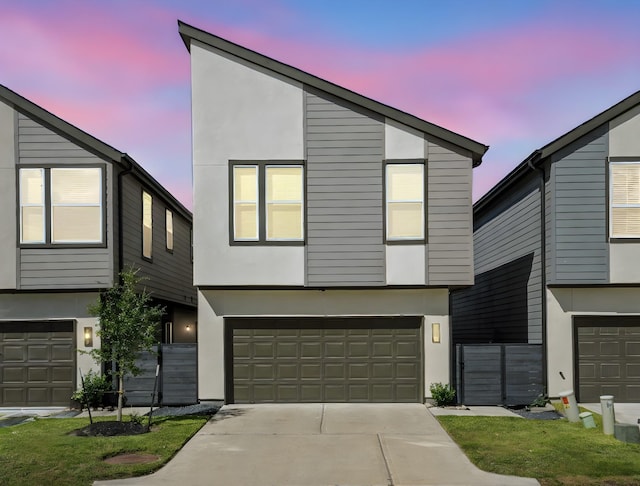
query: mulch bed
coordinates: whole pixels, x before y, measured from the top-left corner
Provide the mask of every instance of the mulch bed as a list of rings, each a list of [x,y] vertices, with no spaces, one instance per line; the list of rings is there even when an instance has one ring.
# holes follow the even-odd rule
[[[72,432],[71,435],[82,436],[111,436],[134,435],[145,433],[147,432],[146,426],[135,422],[104,421],[91,424],[81,429],[78,429]]]

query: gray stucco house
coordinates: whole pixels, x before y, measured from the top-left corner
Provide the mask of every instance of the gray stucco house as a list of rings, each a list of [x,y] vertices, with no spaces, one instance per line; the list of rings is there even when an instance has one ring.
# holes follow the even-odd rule
[[[165,340],[191,341],[186,325],[194,334],[196,318],[196,296],[192,281],[191,236],[192,214],[130,157],[68,123],[5,87],[0,85],[0,266],[0,407],[68,405],[72,393],[79,384],[79,368],[84,373],[96,366],[89,357],[77,352],[101,345],[96,334],[97,320],[87,314],[87,306],[97,300],[100,291],[113,285],[120,270],[127,264],[140,268],[145,286],[157,302],[166,306],[167,313],[162,332]]]
[[[639,91],[534,152],[474,205],[474,247],[475,287],[453,292],[453,344],[518,343],[541,347],[538,359],[529,362],[528,369],[542,369],[542,385],[550,397],[573,389],[581,402],[599,401],[599,395],[612,394],[618,402],[640,402],[640,95]]]
[[[241,403],[276,402],[422,402],[429,394],[429,383],[450,381],[449,289],[473,285],[472,210],[472,168],[480,164],[487,146],[181,22],[178,29],[191,56],[194,195],[194,281],[198,289],[199,398]]]

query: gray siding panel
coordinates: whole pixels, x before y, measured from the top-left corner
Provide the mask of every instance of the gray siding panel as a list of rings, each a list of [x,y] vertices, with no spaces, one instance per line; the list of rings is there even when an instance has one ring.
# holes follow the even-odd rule
[[[145,189],[153,196],[152,253],[152,262],[142,258],[142,194],[143,188],[139,182],[131,176],[124,176],[122,180],[123,200],[123,252],[124,266],[131,265],[141,270],[140,275],[147,278],[143,283],[147,290],[156,298],[189,305],[194,305],[196,301],[196,292],[193,283],[191,255],[190,224],[177,211],[173,211],[174,238],[174,251],[166,251],[165,202],[152,191]]]
[[[473,283],[472,205],[471,197],[472,175],[472,159],[429,140],[428,145],[427,190],[428,236],[427,259],[427,277],[429,285],[468,285]]]
[[[359,108],[320,93],[305,92],[305,135],[307,166],[307,215],[306,276],[308,285],[338,286],[359,285],[385,285],[383,233],[383,201],[382,162],[384,155],[384,125],[382,121]]]
[[[552,157],[551,180],[551,198],[552,205],[550,218],[552,238],[551,246],[552,253],[548,255],[548,282],[558,284],[608,283],[609,270],[607,240],[607,194],[606,181],[607,129],[603,126],[557,153]]]
[[[84,248],[80,247],[66,248],[19,248],[18,253],[18,287],[23,290],[49,290],[106,288],[112,285],[114,272],[113,247],[113,233],[112,228],[113,214],[112,207],[113,195],[110,190],[112,177],[112,164],[106,163],[106,185],[105,203],[107,207],[106,240],[107,244],[105,248]],[[67,164],[76,166],[86,164],[105,164],[105,161],[27,117],[19,113],[18,118],[18,151],[20,164]]]
[[[474,239],[476,282],[475,287],[454,292],[452,297],[453,317],[453,337],[455,343],[505,342],[540,343],[542,339],[542,313],[541,294],[542,290],[539,181],[536,173],[513,189],[509,196],[502,199],[495,207],[476,217]]]

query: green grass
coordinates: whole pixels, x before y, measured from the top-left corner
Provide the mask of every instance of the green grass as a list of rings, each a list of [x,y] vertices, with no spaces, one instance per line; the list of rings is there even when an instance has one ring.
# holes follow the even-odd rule
[[[71,485],[90,485],[94,480],[123,478],[148,474],[158,469],[170,459],[208,420],[204,417],[155,418],[151,433],[131,436],[111,437],[81,437],[69,435],[71,431],[89,425],[88,419],[40,419],[20,425],[0,429],[0,484],[7,486],[32,484]],[[102,460],[128,451],[158,455],[160,459],[154,463],[131,465],[109,465]],[[97,420],[111,420],[114,418],[103,418]]]
[[[502,474],[536,478],[544,485],[610,485],[640,485],[640,445],[624,443],[602,433],[601,416],[593,413],[598,428],[585,430],[581,422],[571,423],[565,420],[530,420],[513,417],[476,417],[442,416],[437,418],[450,435],[460,446],[475,465],[486,471]]]

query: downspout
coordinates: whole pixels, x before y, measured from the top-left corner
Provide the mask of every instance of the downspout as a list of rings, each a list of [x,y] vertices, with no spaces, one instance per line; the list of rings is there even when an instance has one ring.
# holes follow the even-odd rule
[[[533,171],[537,171],[540,175],[539,189],[540,193],[540,235],[541,287],[541,317],[542,339],[542,365],[543,387],[543,394],[547,396],[548,386],[547,363],[547,304],[546,289],[547,285],[546,270],[546,213],[545,190],[545,170],[543,165],[535,166],[541,161],[541,152],[537,151],[528,159],[527,164]]]
[[[117,180],[118,204],[118,212],[117,216],[118,220],[118,276],[124,267],[123,262],[124,253],[123,242],[123,199],[122,180],[124,176],[132,172],[133,168],[133,163],[127,154],[123,154],[122,161],[126,162],[128,166],[126,170],[119,172]]]

